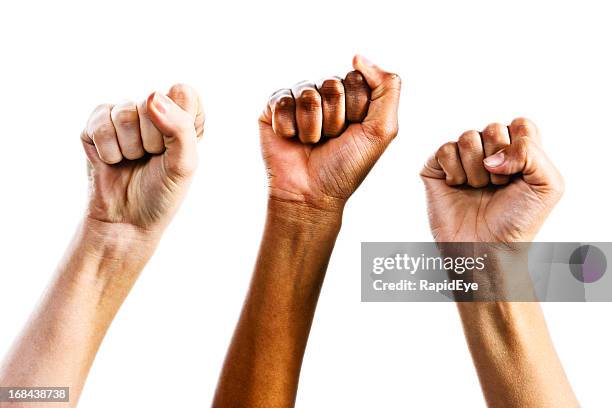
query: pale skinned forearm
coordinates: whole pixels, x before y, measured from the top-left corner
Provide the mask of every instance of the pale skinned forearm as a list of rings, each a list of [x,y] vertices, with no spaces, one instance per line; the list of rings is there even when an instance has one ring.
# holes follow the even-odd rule
[[[75,407],[88,373],[101,342],[110,324],[158,242],[158,235],[128,225],[106,223],[86,218],[80,226],[42,299],[0,369],[0,385],[15,387],[70,387],[70,402],[66,404],[54,403],[54,406]],[[42,406],[26,402],[24,406]],[[11,402],[10,407],[20,406]]]
[[[464,303],[458,302],[458,307],[468,344],[488,406],[493,407],[519,407],[523,408],[538,407],[580,407],[562,367],[551,340],[540,305],[536,302],[482,302]]]

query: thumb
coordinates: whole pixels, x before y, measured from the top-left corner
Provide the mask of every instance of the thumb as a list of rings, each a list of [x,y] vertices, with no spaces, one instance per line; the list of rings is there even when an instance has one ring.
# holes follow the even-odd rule
[[[560,174],[543,150],[531,137],[520,137],[505,148],[490,156],[484,159],[483,163],[488,171],[493,174],[506,175],[512,175],[521,173],[524,181],[528,184],[538,188],[543,188],[553,190],[559,192],[563,192],[563,180]]]
[[[393,138],[397,133],[397,117],[401,86],[401,78],[396,74],[387,72],[376,65],[363,56],[357,55],[353,58],[353,67],[363,75],[371,89],[371,100],[368,114],[363,123],[371,122],[377,125],[378,133],[382,133],[382,136]]]
[[[188,176],[192,174],[197,166],[197,162],[196,143],[197,139],[193,115],[182,109],[169,97],[154,91],[147,99],[147,112],[151,120],[163,135],[165,150],[164,157],[166,170],[171,173],[170,176]]]
[[[167,96],[178,105],[182,109],[194,117],[194,125],[196,130],[196,134],[199,139],[202,136],[204,123],[204,113],[199,95],[195,89],[188,85],[184,84],[175,84],[170,89]]]

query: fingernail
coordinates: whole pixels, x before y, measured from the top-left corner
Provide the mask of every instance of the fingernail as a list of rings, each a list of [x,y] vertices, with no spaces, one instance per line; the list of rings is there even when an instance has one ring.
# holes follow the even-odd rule
[[[165,96],[160,94],[156,91],[153,95],[152,103],[153,103],[155,107],[160,113],[164,114],[168,111],[169,107],[168,101],[167,100]]]
[[[367,58],[361,55],[359,55],[359,57],[362,63],[367,66],[372,67],[375,65]]]
[[[489,167],[498,167],[504,163],[505,159],[505,155],[503,151],[503,150],[496,153],[495,154],[484,159],[484,163]]]

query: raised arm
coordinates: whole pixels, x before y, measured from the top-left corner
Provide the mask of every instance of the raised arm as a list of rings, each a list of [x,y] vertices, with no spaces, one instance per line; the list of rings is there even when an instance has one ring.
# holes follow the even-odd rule
[[[356,71],[350,72],[345,79],[329,78],[318,83],[302,82],[290,89],[282,89],[272,96],[259,122],[262,148],[270,183],[267,221],[250,288],[223,368],[214,401],[214,407],[292,407],[295,401],[301,364],[325,271],[340,227],[344,205],[397,133],[397,111],[401,81],[397,75],[385,72],[359,56],[352,61]]]
[[[42,300],[0,368],[0,387],[69,387],[69,402],[52,406],[75,407],[88,373],[101,342],[116,313],[156,247],[164,230],[182,201],[197,164],[196,139],[202,132],[203,118],[195,91],[185,85],[175,85],[166,96],[156,92],[140,104],[101,105],[93,111],[81,138],[89,164],[90,196],[87,212]],[[41,406],[33,403],[0,403],[0,407]]]
[[[429,161],[421,173],[426,188],[431,230],[438,243],[454,242],[481,243],[478,247],[489,248],[489,269],[485,270],[488,282],[495,282],[495,290],[486,294],[499,301],[457,303],[465,334],[478,374],[486,401],[490,407],[579,407],[549,336],[541,309],[537,302],[506,302],[517,294],[511,291],[524,290],[527,267],[525,245],[517,244],[531,241],[563,193],[563,180],[542,149],[539,132],[531,121],[517,118],[508,127],[497,124],[488,125],[482,132],[466,131],[457,141],[444,144]],[[525,292],[518,297],[524,299]]]

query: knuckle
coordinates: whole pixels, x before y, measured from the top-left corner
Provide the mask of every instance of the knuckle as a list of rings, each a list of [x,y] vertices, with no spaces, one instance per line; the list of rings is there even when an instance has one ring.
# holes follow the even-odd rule
[[[476,139],[479,135],[477,131],[473,130],[471,130],[464,132],[458,139],[457,143],[458,143],[460,147],[469,147],[473,146]]]
[[[358,86],[364,83],[365,83],[365,79],[362,74],[358,71],[351,71],[346,74],[345,81],[345,83],[347,83],[350,85],[356,85]]]
[[[293,97],[290,91],[286,89],[279,89],[269,96],[268,101],[268,105],[271,109],[275,109],[274,108],[278,102],[280,100],[286,97],[289,97],[293,98]]]
[[[343,97],[345,93],[344,86],[342,83],[342,81],[336,78],[328,79],[323,81],[319,89],[322,96],[333,98],[334,97]]]
[[[135,104],[131,103],[131,104],[114,108],[111,112],[112,119],[116,126],[123,127],[133,127],[137,125],[139,120],[138,113],[137,109]]]
[[[370,90],[365,79],[360,72],[356,71],[350,71],[346,76],[343,85],[344,85],[346,94],[354,96],[355,95],[367,95],[370,91]]]
[[[171,87],[168,93],[169,97],[175,102],[181,106],[186,109],[190,109],[193,107],[192,105],[197,103],[198,99],[197,93],[193,88],[188,85],[182,83],[178,83]]]
[[[89,127],[93,126],[97,126],[98,123],[107,121],[111,120],[111,114],[112,105],[108,104],[100,104],[94,108],[89,117],[87,123]]]
[[[527,127],[530,126],[534,126],[533,122],[529,119],[524,117],[516,117],[511,123],[511,125],[516,126],[523,126]]]
[[[291,110],[294,108],[295,104],[294,98],[288,95],[283,95],[276,100],[275,105],[275,109],[278,109],[284,111]]]
[[[444,144],[437,150],[436,154],[436,158],[440,158],[444,159],[449,157],[455,153],[456,151],[456,146],[454,142],[448,142]]]
[[[490,139],[495,139],[501,134],[505,131],[505,126],[499,123],[492,123],[490,124],[489,124],[483,129],[482,134],[483,138]]]
[[[533,121],[523,117],[520,117],[513,120],[510,125],[513,130],[520,133],[525,134],[533,134],[537,133],[537,128]]]
[[[107,143],[111,141],[116,137],[115,132],[114,126],[110,123],[105,121],[97,124],[92,130],[90,135],[94,143],[94,144]]]
[[[298,98],[299,104],[301,108],[307,111],[314,111],[320,109],[321,105],[321,99],[319,94],[316,90],[308,88],[303,90]]]
[[[105,112],[109,113],[112,108],[112,105],[110,104],[104,103],[106,104],[100,104],[96,106],[92,112],[91,117],[99,115]]]
[[[186,84],[182,83],[173,84],[169,91],[171,95],[185,99],[190,97],[194,95],[195,91],[192,87]]]

